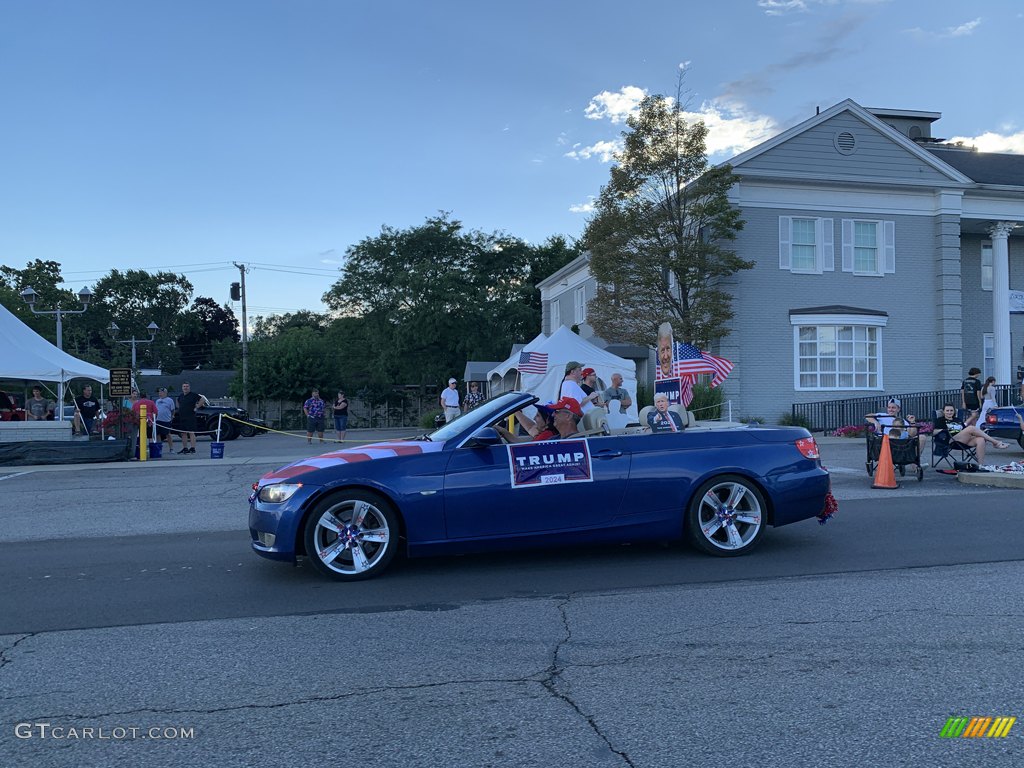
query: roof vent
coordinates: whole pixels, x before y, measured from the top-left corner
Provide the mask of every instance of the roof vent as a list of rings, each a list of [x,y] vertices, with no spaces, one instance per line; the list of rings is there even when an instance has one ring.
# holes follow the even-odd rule
[[[915,140],[922,138],[923,133],[920,127],[916,125],[912,125],[908,130],[908,135],[910,139]]]
[[[845,155],[853,154],[856,150],[857,144],[856,137],[850,131],[840,131],[834,137],[834,145],[838,152]]]

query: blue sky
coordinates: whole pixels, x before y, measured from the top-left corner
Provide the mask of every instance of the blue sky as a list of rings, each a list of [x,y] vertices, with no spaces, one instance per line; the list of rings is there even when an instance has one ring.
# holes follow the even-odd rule
[[[1024,153],[1024,109],[1018,79],[1024,5],[1010,1],[763,0],[615,2],[453,1],[197,0],[0,0],[0,147],[0,262],[18,267],[35,258],[58,260],[75,291],[113,268],[171,269],[188,275],[199,294],[228,302],[228,284],[239,276],[230,261],[248,262],[249,316],[323,307],[319,297],[333,283],[345,249],[387,226],[408,228],[443,209],[472,229],[505,232],[537,243],[556,233],[577,238],[585,226],[588,204],[608,177],[608,164],[628,112],[645,93],[674,93],[678,70],[685,67],[690,109],[709,122],[712,160],[723,160],[848,97],[866,106],[943,112],[933,134],[964,139],[986,150]]]

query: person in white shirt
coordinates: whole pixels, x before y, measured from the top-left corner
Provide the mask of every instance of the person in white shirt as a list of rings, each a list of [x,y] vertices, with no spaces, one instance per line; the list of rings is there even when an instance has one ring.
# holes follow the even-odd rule
[[[593,400],[600,395],[597,391],[588,396],[580,385],[582,378],[583,365],[577,361],[570,361],[565,368],[565,376],[560,388],[559,399],[569,397],[579,403],[584,415],[595,408]]]
[[[457,380],[451,377],[448,381],[448,386],[441,392],[440,399],[440,403],[444,413],[446,424],[457,418],[461,413],[459,401],[459,394],[457,388]]]

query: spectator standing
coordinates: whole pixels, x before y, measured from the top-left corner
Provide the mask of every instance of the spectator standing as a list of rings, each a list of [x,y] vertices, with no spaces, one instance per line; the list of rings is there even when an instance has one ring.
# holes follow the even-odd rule
[[[190,382],[182,382],[182,393],[177,400],[177,407],[179,419],[179,428],[182,432],[183,449],[178,454],[196,454],[196,440],[195,431],[197,427],[196,407],[209,405],[207,398],[201,394],[192,392]]]
[[[167,387],[160,387],[158,391],[158,397],[155,402],[156,408],[156,428],[158,440],[166,443],[169,456],[173,451],[173,435],[171,431],[173,416],[176,406],[175,401],[168,396]]]
[[[627,390],[622,387],[623,381],[623,376],[619,373],[613,373],[611,376],[611,386],[602,393],[602,399],[610,405],[613,401],[618,401],[620,413],[625,414],[632,404],[632,400]]]
[[[604,403],[601,399],[601,393],[597,388],[599,385],[595,369],[588,367],[581,372],[582,381],[580,385],[582,389],[596,407],[603,407]]]
[[[143,420],[141,410],[144,405],[146,409],[146,413],[145,418],[147,430],[147,442],[151,442],[155,439],[153,435],[155,431],[153,426],[155,421],[157,408],[154,401],[148,398],[141,396],[139,390],[133,388],[131,391],[131,410],[135,415],[139,425],[138,429],[135,434],[136,441],[141,441],[141,425]]]
[[[480,391],[479,382],[470,382],[470,390],[465,399],[465,410],[467,413],[485,402],[487,398]]]
[[[81,396],[75,398],[76,418],[76,425],[80,427],[88,437],[92,432],[94,422],[100,407],[99,401],[93,397],[91,385],[86,384],[83,387]]]
[[[976,367],[972,367],[968,373],[968,377],[962,382],[962,403],[964,410],[968,412],[968,416],[972,412],[976,413],[980,412],[981,406],[980,397],[979,397],[982,384],[978,376],[982,371]]]
[[[46,420],[48,411],[48,401],[42,397],[42,389],[37,386],[32,388],[32,397],[28,399],[25,406],[26,418],[29,421],[39,421]]]
[[[336,396],[333,406],[333,414],[336,437],[339,441],[344,441],[347,429],[349,403],[343,390],[339,389]]]
[[[318,433],[320,443],[324,443],[324,418],[326,403],[320,398],[318,389],[311,390],[311,397],[304,402],[303,407],[303,411],[307,418],[307,443],[312,444],[312,437],[314,432]]]
[[[440,393],[440,404],[444,413],[446,423],[450,423],[460,415],[459,394],[457,390],[457,380],[451,377],[448,381],[448,386]]]
[[[985,380],[981,390],[981,397],[982,405],[977,424],[981,425],[985,423],[985,419],[989,410],[998,406],[995,397],[995,385],[996,381],[995,377],[991,376]]]
[[[565,375],[560,388],[559,398],[572,398],[581,409],[583,413],[587,413],[595,407],[592,401],[594,395],[588,395],[581,386],[583,366],[579,361],[569,361],[565,367]]]

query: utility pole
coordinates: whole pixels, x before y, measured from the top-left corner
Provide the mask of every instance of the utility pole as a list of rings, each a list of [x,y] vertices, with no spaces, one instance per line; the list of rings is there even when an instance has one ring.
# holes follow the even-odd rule
[[[235,267],[239,268],[240,272],[240,295],[242,307],[242,364],[243,386],[243,408],[248,412],[249,407],[248,394],[248,344],[247,321],[246,286],[245,282],[246,266],[237,262],[233,262]]]

